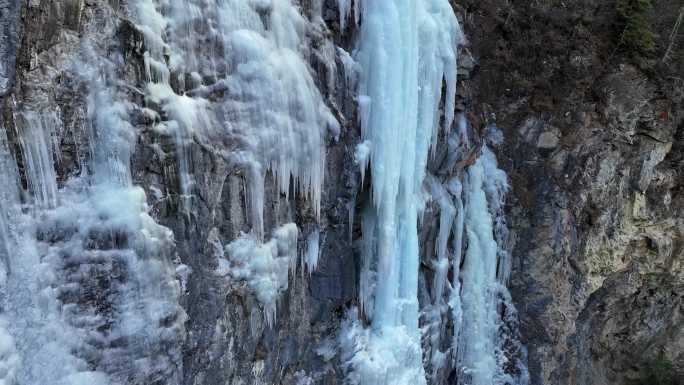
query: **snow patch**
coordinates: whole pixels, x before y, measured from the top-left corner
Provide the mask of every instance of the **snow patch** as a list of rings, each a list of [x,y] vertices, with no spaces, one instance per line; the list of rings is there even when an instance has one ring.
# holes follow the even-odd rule
[[[275,322],[277,304],[280,294],[288,288],[288,283],[290,264],[297,259],[297,239],[299,231],[295,223],[288,223],[274,230],[273,237],[267,242],[263,243],[251,234],[244,234],[225,247],[229,259],[219,258],[218,274],[224,276],[230,275],[233,279],[245,281],[263,307],[265,317],[269,326],[273,326]]]

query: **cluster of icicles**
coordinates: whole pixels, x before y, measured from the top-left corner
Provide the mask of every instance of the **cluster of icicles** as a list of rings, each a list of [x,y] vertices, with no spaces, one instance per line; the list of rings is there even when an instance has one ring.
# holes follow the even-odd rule
[[[341,19],[361,20],[356,58],[361,68],[358,95],[363,142],[356,151],[361,170],[371,169],[372,203],[362,212],[363,258],[360,287],[360,309],[370,321],[369,327],[362,326],[358,311],[352,311],[341,337],[341,343],[351,382],[363,385],[445,383],[448,367],[456,368],[458,384],[482,385],[527,383],[526,368],[518,361],[510,360],[505,350],[504,321],[501,316],[503,306],[512,311],[505,286],[508,275],[508,259],[502,243],[506,234],[501,212],[503,198],[508,186],[505,173],[497,168],[495,156],[485,146],[462,180],[456,176],[443,185],[427,172],[428,158],[442,127],[449,142],[452,158],[468,146],[466,122],[462,116],[454,125],[454,100],[456,92],[457,48],[464,38],[448,0],[391,1],[339,2]],[[439,228],[433,265],[432,302],[420,310],[418,300],[420,250],[418,236],[419,219],[424,208],[426,186],[440,210]],[[451,335],[444,341],[447,318],[451,323]],[[428,338],[429,352],[423,352],[421,337]],[[426,324],[424,335],[419,327],[421,312]]]
[[[342,63],[347,83],[355,83],[362,137],[354,155],[364,177],[369,169],[372,200],[362,212],[362,266],[358,309],[351,309],[337,339],[348,382],[361,385],[415,385],[446,382],[449,368],[456,368],[458,385],[526,384],[526,368],[507,351],[506,316],[514,318],[505,287],[508,271],[502,203],[508,184],[492,152],[483,146],[478,160],[461,176],[442,183],[427,172],[428,159],[441,134],[448,139],[453,158],[469,146],[467,124],[462,116],[455,117],[457,49],[464,37],[448,0],[338,0],[341,29],[354,28],[359,36],[352,55],[328,42],[315,52],[334,75],[336,63]],[[59,144],[53,140],[63,129],[59,111],[17,107],[14,127],[21,147],[21,171],[10,148],[4,126],[0,128],[0,178],[0,255],[3,259],[0,325],[0,384],[88,384],[145,383],[144,374],[179,384],[179,360],[185,314],[177,304],[187,267],[172,263],[173,234],[149,217],[145,192],[132,183],[130,163],[137,131],[128,120],[131,104],[117,88],[116,59],[103,57],[106,50],[87,38],[72,66],[88,87],[88,102],[82,114],[89,137],[88,171],[58,185],[55,165],[59,164]],[[306,59],[312,54],[308,37],[326,26],[321,17],[322,1],[315,1],[308,20],[291,0],[134,0],[130,11],[144,39],[144,114],[155,132],[175,138],[180,191],[179,208],[190,216],[196,195],[191,152],[193,142],[210,148],[246,174],[250,232],[219,248],[218,276],[246,282],[262,306],[269,325],[274,326],[278,298],[287,287],[301,232],[293,222],[270,229],[264,229],[265,175],[273,174],[280,194],[296,193],[310,201],[316,215],[320,215],[327,138],[338,138],[341,129],[318,88]],[[418,305],[420,263],[418,230],[427,199],[436,202],[440,212],[430,304]],[[108,317],[77,298],[92,277],[124,271],[125,278],[106,281],[113,314]],[[306,235],[304,261],[310,272],[315,269],[321,249],[318,229]],[[113,346],[122,339],[144,341],[126,348]],[[24,173],[29,191],[20,192],[20,171]],[[335,80],[325,79],[329,90],[334,89]],[[164,319],[164,330],[153,329]]]

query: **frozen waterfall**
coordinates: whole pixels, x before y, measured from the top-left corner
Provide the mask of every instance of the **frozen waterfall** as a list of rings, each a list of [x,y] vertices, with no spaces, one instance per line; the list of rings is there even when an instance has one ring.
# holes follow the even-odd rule
[[[357,315],[353,316],[341,341],[351,368],[350,380],[358,384],[426,384],[419,325],[418,282],[419,262],[418,219],[422,201],[422,189],[430,148],[438,134],[442,82],[446,81],[445,114],[443,126],[448,129],[452,126],[456,85],[456,49],[462,38],[456,17],[447,1],[419,0],[415,1],[390,0],[362,2],[360,34],[356,56],[361,68],[359,102],[363,138],[367,143],[371,174],[372,203],[363,213],[363,266],[360,299],[362,308],[371,320],[370,330],[361,329]]]
[[[488,146],[475,139],[464,114],[456,114],[458,52],[464,38],[449,0],[207,0],[133,0],[121,3],[95,0],[67,7],[76,21],[55,38],[55,46],[29,59],[16,91],[8,90],[10,71],[0,63],[0,240],[0,385],[158,385],[205,384],[233,370],[231,359],[249,368],[253,378],[225,380],[259,385],[265,372],[275,378],[296,367],[297,384],[312,384],[332,372],[357,385],[422,385],[454,382],[460,385],[527,385],[524,351],[515,334],[515,312],[506,287],[509,271],[503,203],[508,181]],[[327,364],[319,373],[305,373],[301,350],[315,351]],[[440,174],[428,165],[446,141],[450,171]],[[420,237],[426,212],[431,211],[436,224],[430,251]],[[296,346],[278,325],[284,324],[322,346]],[[336,262],[350,266],[359,261],[360,271],[340,273],[330,253],[346,251],[350,257]],[[315,305],[309,318],[281,317],[281,307],[304,314]],[[254,346],[246,358],[232,356],[240,344]],[[316,288],[341,297],[311,299]],[[369,200],[355,202],[357,190],[368,190]],[[328,274],[325,288],[316,273]],[[350,241],[335,250],[329,245]],[[347,239],[347,208],[351,239]]]
[[[450,138],[454,121],[454,100],[456,89],[457,47],[462,41],[460,27],[448,2],[437,0],[362,1],[360,11],[352,10],[349,1],[339,1],[341,17],[345,19],[360,12],[359,39],[355,57],[361,67],[358,99],[363,139],[355,153],[363,177],[368,163],[371,171],[371,202],[362,214],[362,266],[359,299],[361,313],[353,309],[344,326],[340,341],[349,381],[355,384],[424,384],[428,378],[436,381],[450,354],[453,358],[459,385],[524,384],[524,373],[517,378],[508,373],[501,315],[500,293],[507,294],[505,287],[506,274],[496,271],[509,263],[505,250],[501,206],[507,183],[505,173],[498,169],[493,153],[485,147],[462,181],[456,178],[443,185],[427,174],[428,159],[442,131]],[[437,238],[432,304],[419,309],[418,288],[420,262],[418,229],[425,202],[425,184],[433,186],[428,199],[436,200],[441,213]],[[445,328],[447,307],[451,308],[452,337],[447,340],[451,347],[447,352],[439,349]],[[461,116],[454,150],[468,147],[466,124]],[[429,357],[424,351],[420,338],[428,338]],[[428,357],[432,373],[426,373],[424,366]],[[425,328],[419,325],[420,316],[425,318]],[[454,279],[448,283],[449,268]],[[450,237],[455,241],[448,249]],[[461,248],[465,251],[462,265]]]
[[[79,52],[67,63],[87,94],[83,104],[73,104],[83,119],[77,123],[87,138],[89,149],[87,168],[60,181],[56,171],[61,162],[59,136],[66,129],[61,112],[58,108],[38,109],[29,103],[14,105],[13,131],[5,124],[0,124],[0,164],[4,170],[0,177],[0,236],[2,261],[0,331],[0,383],[11,385],[99,385],[129,383],[152,383],[163,376],[171,384],[178,384],[178,355],[184,332],[185,313],[178,303],[180,287],[172,260],[174,244],[173,232],[155,222],[150,215],[144,190],[132,183],[130,164],[136,133],[130,121],[131,105],[118,82],[115,68],[122,58],[116,55],[108,56],[92,35],[83,39]],[[9,133],[18,145],[18,157],[10,149]],[[22,179],[26,179],[27,191],[22,192]]]

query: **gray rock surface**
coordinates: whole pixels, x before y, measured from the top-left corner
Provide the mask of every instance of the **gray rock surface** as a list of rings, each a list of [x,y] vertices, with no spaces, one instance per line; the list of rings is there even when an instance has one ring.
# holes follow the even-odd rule
[[[11,87],[14,81],[15,69],[16,52],[19,41],[21,26],[19,22],[19,15],[21,2],[18,0],[3,0],[0,4],[0,96],[3,96]]]

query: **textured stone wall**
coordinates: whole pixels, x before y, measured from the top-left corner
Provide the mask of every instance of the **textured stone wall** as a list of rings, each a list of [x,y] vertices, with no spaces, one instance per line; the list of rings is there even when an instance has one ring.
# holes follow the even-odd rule
[[[467,88],[474,121],[495,122],[504,132],[505,143],[497,150],[500,161],[510,176],[512,188],[508,203],[508,219],[514,244],[511,289],[520,315],[523,340],[529,351],[529,366],[532,384],[632,384],[647,377],[649,369],[660,357],[674,365],[669,374],[681,383],[684,369],[683,285],[682,208],[684,201],[682,178],[682,133],[684,117],[682,69],[684,34],[673,30],[684,4],[677,1],[654,1],[648,20],[657,36],[655,52],[644,54],[633,53],[620,38],[624,28],[613,1],[578,0],[574,1],[456,1],[475,61],[472,80]],[[663,60],[672,42],[674,54]]]

